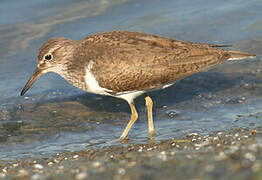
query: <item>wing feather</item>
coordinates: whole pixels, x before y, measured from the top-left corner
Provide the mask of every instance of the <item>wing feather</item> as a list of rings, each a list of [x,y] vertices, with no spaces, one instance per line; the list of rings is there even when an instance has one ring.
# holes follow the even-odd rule
[[[186,77],[190,75],[208,68],[216,64],[226,60],[230,57],[224,51],[205,44],[194,43],[170,39],[158,36],[134,32],[119,31],[121,32],[109,32],[91,36],[82,41],[89,47],[86,52],[90,58],[94,61],[92,71],[100,85],[100,86],[115,92],[120,92],[151,89],[160,87]]]

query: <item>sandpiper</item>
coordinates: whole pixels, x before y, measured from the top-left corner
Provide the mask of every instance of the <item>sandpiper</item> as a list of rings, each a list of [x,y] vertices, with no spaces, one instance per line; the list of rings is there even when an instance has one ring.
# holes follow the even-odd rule
[[[134,100],[136,97],[149,91],[166,88],[171,85],[176,81],[198,72],[205,70],[215,65],[227,60],[236,60],[248,58],[256,55],[243,52],[218,49],[225,46],[189,42],[167,38],[155,35],[136,32],[122,31],[115,31],[111,32],[107,32],[91,35],[81,40],[76,41],[62,37],[53,38],[44,43],[39,50],[37,67],[20,94],[24,95],[34,82],[43,74],[49,72],[54,72],[59,74],[70,83],[76,87],[88,92],[103,95],[107,95],[123,99],[127,101],[131,110],[131,116],[128,124],[120,137],[121,140],[125,139],[129,131],[137,119],[138,115],[135,107]],[[154,128],[152,110],[153,103],[150,97],[146,95],[145,99],[148,115],[148,129],[150,137],[154,138]]]

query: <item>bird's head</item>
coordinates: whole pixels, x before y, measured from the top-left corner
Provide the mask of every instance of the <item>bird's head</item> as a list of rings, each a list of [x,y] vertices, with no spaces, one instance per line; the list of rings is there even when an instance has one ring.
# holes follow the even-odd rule
[[[74,43],[72,40],[61,37],[56,37],[58,38],[53,38],[44,43],[39,50],[38,59],[38,63],[36,68],[32,75],[21,92],[21,96],[23,96],[36,80],[43,74],[49,72],[54,72],[60,74],[62,70],[63,72],[63,68],[68,61],[66,60],[71,58],[74,48]]]

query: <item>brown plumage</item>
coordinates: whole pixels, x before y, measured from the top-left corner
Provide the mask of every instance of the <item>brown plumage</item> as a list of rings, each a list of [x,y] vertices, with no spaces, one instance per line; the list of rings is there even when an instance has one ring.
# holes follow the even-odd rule
[[[51,71],[58,73],[72,84],[77,87],[89,92],[117,97],[124,99],[128,102],[131,108],[132,115],[129,123],[122,135],[121,139],[125,138],[128,132],[137,118],[137,114],[134,105],[133,99],[139,95],[151,90],[163,88],[173,83],[178,80],[211,67],[226,60],[234,60],[247,58],[255,55],[247,53],[235,51],[228,51],[217,48],[221,46],[188,42],[143,33],[123,31],[116,31],[112,32],[108,32],[92,35],[79,41],[75,41],[64,38],[54,38],[49,40],[43,44],[39,51],[38,63],[38,67],[22,91],[21,96],[25,93],[37,78],[42,74]],[[152,116],[152,102],[148,95],[146,101],[148,111],[149,127],[150,136],[153,136],[154,132]]]

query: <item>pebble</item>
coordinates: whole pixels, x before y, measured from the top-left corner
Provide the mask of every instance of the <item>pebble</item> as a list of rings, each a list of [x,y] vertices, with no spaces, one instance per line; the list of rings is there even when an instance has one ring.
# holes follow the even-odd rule
[[[37,169],[43,169],[44,167],[40,164],[36,164],[33,166]]]
[[[74,155],[73,158],[75,159],[79,157],[79,155]]]
[[[84,171],[85,172],[82,172],[78,174],[77,174],[75,178],[78,180],[86,179],[88,175],[88,173]]]
[[[1,170],[5,173],[7,173],[7,167],[6,167]]]
[[[213,141],[218,141],[219,139],[219,137],[215,136],[217,137],[213,137]]]
[[[160,154],[166,154],[166,151],[161,151]]]
[[[223,152],[219,152],[218,156],[216,156],[216,160],[222,160],[226,158],[226,154]]]
[[[209,145],[211,143],[208,141],[202,141],[204,142],[200,142],[199,144],[193,144],[197,147],[203,147]]]
[[[118,174],[123,175],[127,172],[126,171],[124,168],[120,168],[117,170]]]
[[[223,133],[224,132],[218,132],[217,135],[221,136]]]
[[[101,162],[97,161],[96,161],[92,163],[92,167],[97,168],[101,166],[103,164]]]
[[[157,157],[163,161],[167,161],[167,156],[165,151],[162,151]]]
[[[188,154],[188,155],[185,156],[189,159],[192,159],[193,157],[193,156]]]
[[[23,177],[24,176],[28,176],[29,174],[29,172],[28,171],[24,169],[20,169],[18,172],[18,176]]]
[[[198,136],[198,133],[191,133],[187,135],[188,137],[197,136]]]
[[[260,171],[261,167],[261,164],[257,162],[258,163],[254,163],[251,168],[253,172],[257,172]]]
[[[38,174],[34,174],[31,178],[31,180],[37,180],[41,179],[41,176]]]
[[[13,167],[16,167],[20,165],[16,163],[17,164],[13,164]]]
[[[130,167],[128,168],[135,166],[136,164],[136,162],[134,161],[132,161],[128,163],[127,162],[126,167]]]
[[[253,162],[254,160],[255,162],[256,158],[252,153],[247,153],[243,156],[245,156],[245,158]]]

